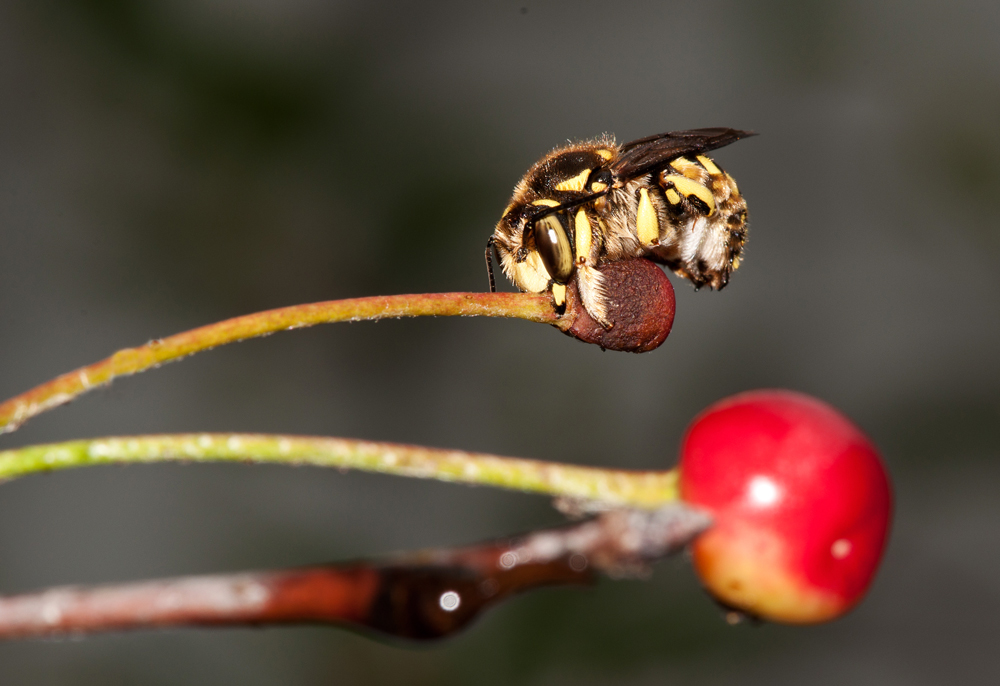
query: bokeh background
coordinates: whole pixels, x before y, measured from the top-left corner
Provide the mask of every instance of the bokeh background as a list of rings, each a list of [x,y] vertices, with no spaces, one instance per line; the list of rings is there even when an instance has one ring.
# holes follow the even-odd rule
[[[7,397],[120,348],[235,315],[288,304],[370,294],[486,289],[482,248],[517,179],[538,156],[564,141],[611,131],[624,141],[667,130],[722,125],[761,132],[715,155],[750,201],[751,236],[744,265],[725,292],[696,292],[679,282],[676,329],[662,348],[646,355],[603,353],[536,324],[485,320],[415,320],[319,327],[227,347],[115,384],[0,437],[0,447],[107,434],[231,430],[352,436],[591,464],[655,469],[672,464],[685,424],[710,401],[753,387],[789,387],[821,396],[853,417],[881,446],[898,488],[897,521],[884,566],[865,603],[844,620],[816,628],[728,627],[681,559],[660,564],[651,581],[604,582],[593,590],[547,590],[513,600],[452,641],[422,649],[386,645],[337,629],[193,630],[0,644],[0,683],[15,684],[311,684],[1000,683],[1000,161],[1000,3],[920,2],[359,2],[328,0],[9,0],[0,8],[0,396]],[[7,594],[50,586],[296,565],[474,541],[560,521],[543,497],[306,468],[170,465],[80,470],[18,480],[0,486],[0,589]]]

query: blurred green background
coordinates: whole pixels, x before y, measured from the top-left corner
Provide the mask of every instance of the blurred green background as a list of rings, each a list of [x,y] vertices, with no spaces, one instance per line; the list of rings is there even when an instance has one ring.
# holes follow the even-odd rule
[[[380,293],[486,289],[482,248],[520,175],[545,151],[567,140],[613,131],[621,142],[671,129],[726,125],[761,132],[715,155],[748,198],[752,232],[744,265],[722,294],[678,284],[676,329],[662,348],[646,355],[603,353],[546,327],[511,321],[415,320],[319,327],[224,348],[111,386],[0,438],[0,447],[107,434],[210,430],[280,432],[362,437],[590,464],[659,468],[672,464],[685,425],[703,406],[730,393],[766,385],[818,394],[850,414],[881,446],[898,488],[897,522],[883,568],[864,604],[844,620],[816,628],[728,627],[681,559],[660,564],[651,582],[605,582],[592,591],[550,590],[515,599],[449,642],[421,650],[381,644],[337,629],[193,630],[0,644],[2,684],[711,684],[1000,683],[1000,461],[1000,4],[967,0],[952,2],[363,2],[304,0],[10,0],[0,10],[0,398],[127,346],[241,313],[301,302]],[[93,583],[304,564],[431,546],[455,545],[560,521],[544,498],[313,469],[230,466],[93,468],[19,480],[0,487],[0,589],[6,594],[66,583]]]

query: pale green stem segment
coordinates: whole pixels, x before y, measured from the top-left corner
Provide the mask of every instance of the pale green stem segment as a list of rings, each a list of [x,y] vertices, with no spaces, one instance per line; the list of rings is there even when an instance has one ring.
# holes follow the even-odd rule
[[[349,468],[397,475],[492,486],[600,502],[604,504],[656,508],[678,498],[676,471],[641,471],[613,470],[406,445],[333,438],[251,434],[179,434],[90,439],[0,451],[0,479],[8,479],[32,473],[79,466],[173,461],[196,462],[247,462]]]
[[[67,402],[88,391],[107,384],[115,378],[130,375],[204,350],[285,330],[308,327],[323,323],[423,316],[482,316],[514,318],[559,325],[563,323],[553,309],[550,296],[545,294],[501,293],[442,293],[368,297],[298,305],[237,317],[150,342],[141,346],[122,350],[103,360],[62,375],[0,404],[0,433],[12,432],[29,418]]]

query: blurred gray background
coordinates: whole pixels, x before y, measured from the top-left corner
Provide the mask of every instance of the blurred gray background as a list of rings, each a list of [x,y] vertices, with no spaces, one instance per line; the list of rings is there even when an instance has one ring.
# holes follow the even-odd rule
[[[0,392],[6,398],[117,349],[231,316],[289,304],[361,295],[487,288],[481,249],[519,176],[555,144],[608,131],[624,141],[671,129],[726,125],[761,132],[715,155],[738,180],[750,206],[751,236],[744,265],[725,292],[696,292],[679,281],[675,330],[662,348],[645,356],[601,352],[546,327],[508,320],[415,320],[319,327],[232,346],[114,384],[0,438],[0,448],[87,436],[180,431],[261,431],[360,437],[582,463],[645,468],[669,467],[686,424],[707,403],[743,389],[780,386],[817,394],[850,414],[881,446],[898,490],[897,522],[884,565],[866,601],[846,619],[815,628],[728,627],[681,559],[659,565],[651,582],[606,582],[591,591],[549,590],[513,600],[452,641],[424,650],[386,645],[337,629],[195,630],[0,644],[0,683],[11,684],[709,684],[1000,683],[1000,126],[1000,4],[898,2],[346,2],[311,0],[9,0],[0,4]],[[5,594],[65,583],[94,583],[313,563],[429,546],[455,545],[560,521],[542,497],[305,468],[169,466],[79,469],[0,485],[0,588]]]

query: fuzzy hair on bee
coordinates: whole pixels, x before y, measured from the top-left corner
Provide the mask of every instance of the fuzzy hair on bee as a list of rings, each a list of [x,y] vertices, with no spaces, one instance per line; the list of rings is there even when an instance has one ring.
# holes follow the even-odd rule
[[[703,153],[755,134],[722,127],[663,133],[620,145],[609,135],[557,148],[533,165],[515,187],[513,196],[487,244],[491,291],[495,288],[492,271],[493,249],[504,273],[522,292],[552,292],[557,307],[565,306],[567,285],[575,277],[582,303],[590,315],[608,329],[608,296],[598,266],[625,258],[642,257],[658,262],[700,287],[723,288],[739,265],[747,238],[747,208],[734,179]]]

